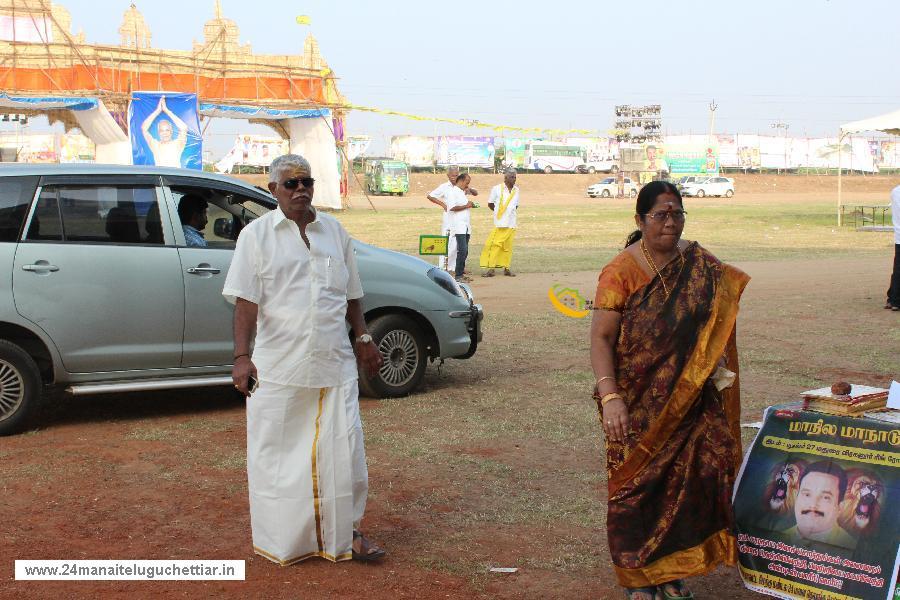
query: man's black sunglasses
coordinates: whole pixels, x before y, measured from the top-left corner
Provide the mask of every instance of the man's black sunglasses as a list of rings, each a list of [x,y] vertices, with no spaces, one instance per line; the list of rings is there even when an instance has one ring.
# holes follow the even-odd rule
[[[285,181],[282,184],[286,189],[293,190],[298,188],[301,183],[305,188],[311,188],[314,184],[315,180],[311,177],[304,177],[302,178],[292,178]]]

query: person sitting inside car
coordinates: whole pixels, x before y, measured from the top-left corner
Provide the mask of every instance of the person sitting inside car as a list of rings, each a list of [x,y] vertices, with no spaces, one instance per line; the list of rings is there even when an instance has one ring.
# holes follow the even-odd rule
[[[207,247],[208,243],[204,238],[202,231],[207,224],[208,220],[207,212],[208,208],[208,202],[200,196],[190,194],[186,194],[181,199],[178,206],[178,212],[184,233],[187,247]]]

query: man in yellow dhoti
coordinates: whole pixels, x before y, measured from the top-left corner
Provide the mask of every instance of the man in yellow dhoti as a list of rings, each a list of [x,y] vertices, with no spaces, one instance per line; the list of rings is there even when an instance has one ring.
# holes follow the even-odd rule
[[[247,461],[252,538],[255,552],[283,566],[315,556],[332,560],[375,560],[386,554],[358,531],[367,500],[368,480],[358,402],[357,365],[372,374],[381,366],[382,358],[367,330],[360,302],[363,294],[350,237],[337,220],[312,208],[314,180],[307,160],[291,154],[276,158],[271,164],[269,188],[279,207],[250,223],[240,233],[223,291],[224,297],[235,303],[233,380],[236,388],[247,396]],[[345,327],[348,320],[356,337],[352,347]],[[258,389],[250,382],[258,378]]]
[[[480,267],[486,270],[482,273],[483,277],[494,277],[496,268],[503,268],[506,276],[516,276],[510,270],[514,236],[516,227],[517,210],[520,199],[520,193],[516,182],[517,174],[515,169],[510,168],[504,172],[504,183],[494,186],[490,193],[488,206],[493,212],[494,227],[486,242],[480,258]]]

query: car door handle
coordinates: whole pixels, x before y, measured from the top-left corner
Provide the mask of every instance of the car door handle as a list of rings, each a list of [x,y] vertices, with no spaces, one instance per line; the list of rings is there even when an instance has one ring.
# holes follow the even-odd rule
[[[192,267],[187,269],[187,273],[192,274],[217,274],[221,272],[221,270],[217,268],[211,267]]]
[[[40,273],[45,272],[55,272],[59,271],[59,267],[42,261],[36,264],[27,264],[22,266],[22,270],[30,272],[36,272]]]

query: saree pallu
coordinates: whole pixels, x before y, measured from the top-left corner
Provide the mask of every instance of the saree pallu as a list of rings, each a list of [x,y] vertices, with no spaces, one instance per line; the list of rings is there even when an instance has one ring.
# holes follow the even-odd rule
[[[735,327],[739,298],[750,277],[721,262],[694,242],[684,250],[684,261],[676,258],[660,271],[671,293],[667,300],[659,276],[632,293],[625,301],[616,349],[616,378],[629,412],[630,432],[623,442],[606,441],[609,494],[607,528],[611,552],[619,584],[630,588],[657,585],[680,578],[707,573],[720,564],[736,564],[736,545],[732,532],[731,494],[741,459],[739,380],[721,393],[709,380],[724,355],[730,370],[738,372],[735,342]]]

